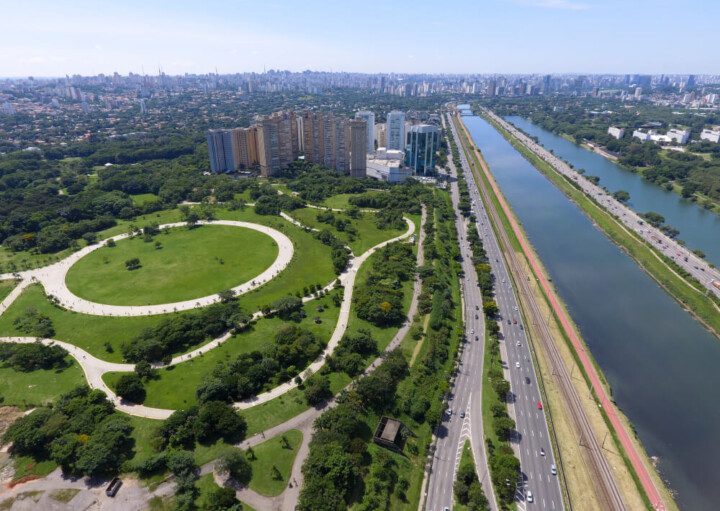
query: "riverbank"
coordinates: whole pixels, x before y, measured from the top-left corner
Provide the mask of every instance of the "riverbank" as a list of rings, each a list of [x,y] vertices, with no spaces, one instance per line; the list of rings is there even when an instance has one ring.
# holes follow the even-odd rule
[[[539,171],[544,175],[584,212],[603,233],[625,252],[672,297],[678,302],[720,340],[720,307],[709,297],[680,274],[681,269],[668,259],[627,229],[612,215],[582,192],[573,184],[546,162],[541,159],[494,120],[486,116],[481,116],[488,122],[523,156]]]
[[[567,364],[567,371],[587,412],[588,420],[592,422],[593,437],[603,439],[602,450],[609,461],[616,479],[620,481],[629,509],[635,509],[649,505],[649,501],[639,486],[642,479],[642,488],[658,488],[663,498],[658,499],[656,495],[651,498],[654,504],[661,500],[666,502],[666,509],[675,507],[669,494],[635,435],[626,433],[633,430],[626,418],[607,399],[607,384],[598,380],[603,377],[589,351],[581,339],[577,328],[569,318],[567,309],[547,283],[546,271],[541,267],[542,263],[536,264],[539,259],[534,254],[531,275],[543,282],[542,288],[533,289],[528,295],[539,293],[544,297],[537,302],[550,313],[540,314],[556,334],[552,337],[556,339],[564,338],[565,342],[555,342],[561,351],[569,350],[563,357],[565,361],[572,360],[579,371],[571,371],[573,364]],[[588,452],[588,438],[582,441],[583,449],[573,449],[578,438],[582,438],[574,428],[569,426],[561,415],[558,432],[562,440],[564,463],[566,452],[571,464],[584,469],[583,454]],[[538,358],[546,384],[554,388],[549,389],[548,395],[557,397],[555,384],[559,381],[559,374],[546,365],[545,357]],[[555,403],[551,400],[553,410],[571,406],[560,398]],[[603,432],[608,432],[615,443],[616,448],[609,447],[603,437]],[[532,252],[522,228],[517,227],[524,245]],[[581,479],[587,481],[589,477],[580,475],[574,482],[567,481],[577,489]],[[476,161],[480,162],[481,155],[475,154]],[[593,396],[588,394],[588,388],[592,389]],[[578,489],[587,493],[587,489],[582,487]],[[484,181],[483,173],[477,172]],[[502,228],[507,229],[505,220]],[[531,322],[528,327],[536,328]],[[644,505],[636,499],[643,499]],[[574,496],[577,503],[578,492]],[[579,372],[583,379],[578,378]],[[522,283],[523,277],[517,283]]]
[[[586,140],[582,143],[578,144],[573,137],[565,133],[550,132],[570,142],[575,145],[600,155],[624,169],[643,178],[646,181],[654,186],[660,187],[662,186],[644,178],[644,168],[640,167],[631,166],[620,163],[618,157],[601,146]],[[711,198],[699,192],[695,192],[691,200],[696,203],[701,204],[703,209],[714,213],[720,215],[720,201]],[[675,181],[670,181],[672,188],[668,190],[683,198],[683,186]],[[690,152],[690,154],[706,159],[706,153],[694,153]]]

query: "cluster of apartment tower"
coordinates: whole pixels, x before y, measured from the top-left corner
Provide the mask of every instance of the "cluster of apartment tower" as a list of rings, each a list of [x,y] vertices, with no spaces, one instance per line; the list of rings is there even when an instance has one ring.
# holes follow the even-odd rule
[[[267,116],[257,118],[253,127],[209,130],[207,136],[211,170],[215,172],[228,172],[257,169],[266,177],[276,175],[294,161],[301,157],[307,162],[320,164],[355,177],[366,177],[369,163],[375,169],[380,168],[382,174],[388,174],[376,159],[377,154],[384,154],[383,159],[388,159],[388,155],[401,160],[395,166],[407,166],[407,175],[431,173],[434,168],[435,153],[439,145],[439,129],[433,125],[407,125],[404,112],[393,111],[388,114],[386,123],[379,125],[376,134],[375,115],[369,111],[358,111],[353,119],[336,116],[331,113],[308,111],[296,114],[292,111],[280,111]],[[372,176],[388,180],[388,175],[377,175]],[[388,150],[376,153],[376,142],[380,150]]]
[[[324,165],[342,172],[347,172],[356,177],[365,177],[367,150],[367,127],[363,120],[338,117],[328,113],[307,112],[297,115],[291,111],[282,111],[257,119],[256,124],[250,127],[208,131],[207,137],[211,168],[212,172],[229,172],[240,169],[259,168],[262,176],[273,176],[301,156],[307,161]]]

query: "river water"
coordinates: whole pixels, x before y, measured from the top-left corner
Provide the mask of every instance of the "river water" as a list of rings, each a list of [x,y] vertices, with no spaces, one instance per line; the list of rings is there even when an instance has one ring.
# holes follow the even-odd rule
[[[660,457],[659,471],[674,491],[682,510],[717,510],[720,502],[720,342],[686,312],[626,255],[598,230],[587,217],[484,120],[475,116],[462,117],[476,144],[482,151],[500,187],[520,220],[591,351],[612,387],[614,399],[633,424],[649,455]],[[574,166],[587,168],[590,173],[603,175],[589,165],[566,157]]]
[[[664,216],[667,224],[681,231],[678,238],[684,240],[689,248],[702,250],[706,255],[708,261],[720,267],[720,215],[706,210],[694,203],[645,180],[639,175],[628,170],[598,154],[586,149],[534,124],[525,118],[517,116],[510,116],[505,119],[530,135],[538,137],[539,142],[558,156],[573,164],[577,168],[585,169],[588,175],[600,176],[600,185],[607,187],[610,192],[624,190],[630,193],[629,206],[639,213],[654,211]]]

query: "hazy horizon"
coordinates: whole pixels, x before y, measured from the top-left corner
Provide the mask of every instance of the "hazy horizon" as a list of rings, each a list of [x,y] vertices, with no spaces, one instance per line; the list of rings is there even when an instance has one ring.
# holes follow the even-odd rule
[[[298,72],[306,70],[370,73],[433,74],[720,74],[715,51],[715,20],[720,19],[720,5],[691,0],[681,5],[665,0],[627,3],[617,0],[491,0],[476,3],[471,0],[457,0],[447,5],[424,1],[408,5],[369,0],[361,4],[327,4],[319,0],[250,2],[243,0],[211,0],[204,3],[161,0],[150,5],[134,0],[118,4],[111,2],[30,0],[5,7],[6,24],[0,47],[0,76],[7,78],[136,73],[157,74],[160,68],[168,75],[255,72],[272,69]]]

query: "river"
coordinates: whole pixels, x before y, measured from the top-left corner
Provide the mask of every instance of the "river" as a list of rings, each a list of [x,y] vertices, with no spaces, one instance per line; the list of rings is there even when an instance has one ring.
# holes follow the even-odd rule
[[[702,250],[706,254],[707,260],[720,267],[720,215],[704,209],[700,206],[644,179],[638,174],[632,172],[598,154],[575,144],[562,137],[542,128],[520,116],[509,116],[505,119],[530,135],[538,137],[539,142],[547,149],[579,168],[585,169],[588,175],[600,176],[600,185],[606,187],[611,193],[621,189],[630,193],[629,206],[639,213],[654,211],[664,216],[667,224],[681,231],[678,238],[684,240],[689,248]]]
[[[612,387],[614,400],[631,421],[648,453],[660,459],[659,470],[671,488],[677,492],[677,500],[683,510],[716,510],[720,501],[720,350],[720,343],[684,310],[622,251],[594,226],[578,207],[553,185],[484,120],[475,116],[462,117],[476,144],[480,148],[503,192],[521,222],[591,351]],[[566,158],[577,167],[586,167],[590,173],[600,174],[586,164]]]

